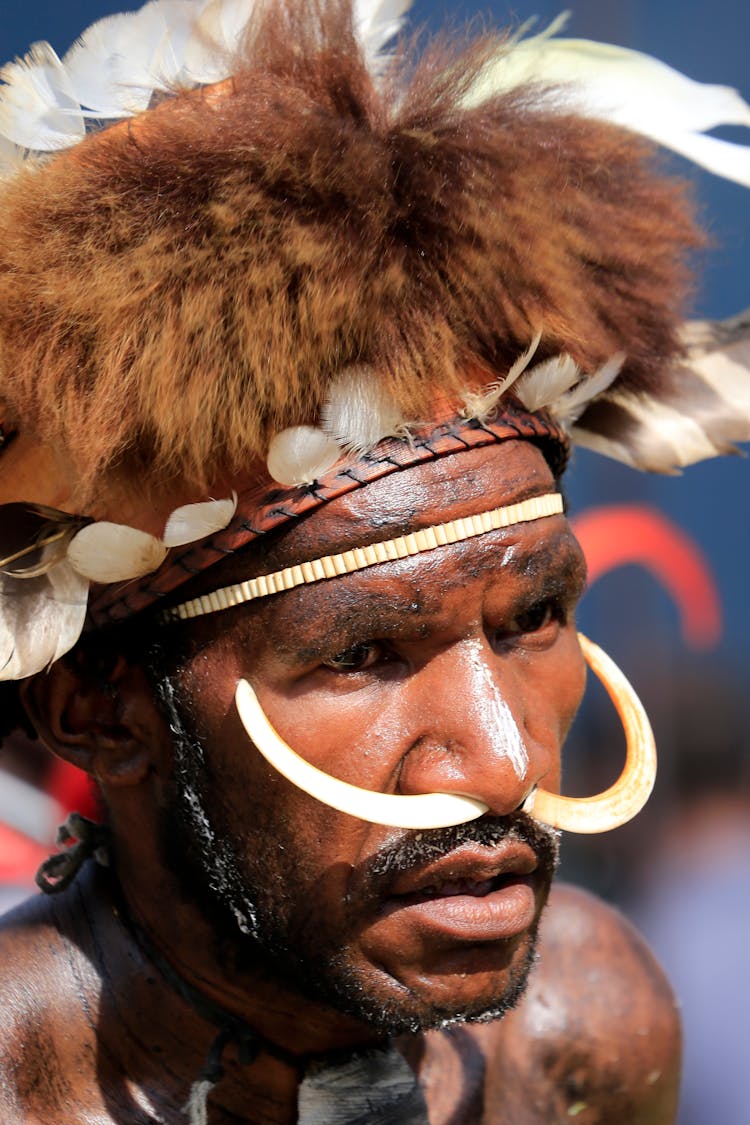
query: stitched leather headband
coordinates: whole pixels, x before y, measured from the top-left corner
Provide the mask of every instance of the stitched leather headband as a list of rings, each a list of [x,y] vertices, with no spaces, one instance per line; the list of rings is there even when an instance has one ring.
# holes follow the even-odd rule
[[[158,571],[138,581],[99,588],[90,598],[90,619],[94,625],[123,620],[167,597],[192,578],[264,534],[313,511],[328,502],[385,476],[424,463],[472,449],[514,439],[529,440],[540,445],[554,473],[559,476],[567,461],[568,439],[563,429],[544,412],[532,414],[510,404],[496,420],[483,423],[455,418],[436,426],[414,434],[411,442],[392,439],[381,443],[373,453],[343,462],[310,486],[291,488],[260,489],[240,495],[236,516],[225,530],[189,548],[174,551]]]

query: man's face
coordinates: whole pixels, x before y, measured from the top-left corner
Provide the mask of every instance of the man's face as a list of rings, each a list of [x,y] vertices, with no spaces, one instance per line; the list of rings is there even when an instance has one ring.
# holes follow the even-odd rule
[[[559,785],[560,749],[582,695],[584,674],[572,615],[585,575],[582,557],[564,517],[558,516],[508,528],[425,554],[284,593],[192,624],[198,644],[179,676],[178,689],[201,747],[178,746],[175,794],[183,818],[170,818],[171,852],[190,824],[188,853],[199,854],[203,887],[238,919],[233,954],[238,965],[258,955],[289,984],[392,1033],[453,1019],[499,1014],[522,990],[555,861],[555,836],[516,811],[535,782],[552,791]],[[289,530],[256,565],[236,559],[224,583],[555,490],[541,453],[527,443],[509,442],[400,472],[333,502]],[[490,808],[486,817],[459,828],[418,832],[382,827],[338,813],[295,788],[271,768],[249,742],[233,704],[236,684],[248,678],[276,729],[309,763],[364,788],[387,793],[460,792],[478,797]]]

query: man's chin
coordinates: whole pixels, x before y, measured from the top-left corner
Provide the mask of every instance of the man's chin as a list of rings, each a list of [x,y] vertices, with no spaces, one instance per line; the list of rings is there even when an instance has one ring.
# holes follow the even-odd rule
[[[537,922],[514,948],[512,953],[486,947],[464,951],[465,962],[436,964],[426,971],[415,970],[414,979],[394,979],[382,968],[363,968],[347,960],[343,952],[335,961],[307,963],[303,967],[277,963],[276,968],[288,986],[293,977],[295,990],[308,998],[366,1025],[380,1035],[391,1037],[466,1023],[487,1022],[501,1018],[516,1006],[525,992],[530,972],[536,959]]]

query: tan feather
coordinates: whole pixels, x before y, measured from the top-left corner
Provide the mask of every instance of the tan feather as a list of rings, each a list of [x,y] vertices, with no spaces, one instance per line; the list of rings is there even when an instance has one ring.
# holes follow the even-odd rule
[[[690,464],[734,451],[734,442],[750,441],[750,316],[747,312],[724,321],[699,321],[686,323],[682,334],[688,355],[661,387],[649,394],[618,390],[604,395],[582,415],[572,434],[574,442],[648,471],[673,472]]]

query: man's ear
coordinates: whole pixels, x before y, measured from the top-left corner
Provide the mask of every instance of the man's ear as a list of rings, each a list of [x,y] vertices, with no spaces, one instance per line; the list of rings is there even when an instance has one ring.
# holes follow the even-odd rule
[[[92,668],[85,656],[75,651],[20,685],[22,702],[41,739],[55,754],[84,770],[103,785],[122,787],[140,784],[152,771],[161,772],[171,757],[171,742],[167,725],[158,709],[153,691],[142,668],[128,662],[123,655],[115,656],[107,667]]]

